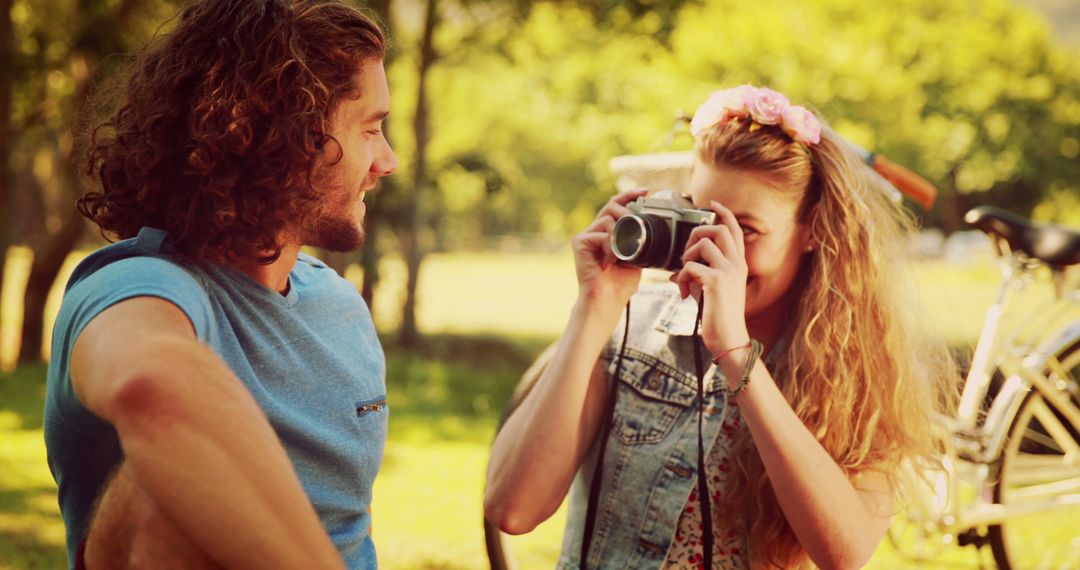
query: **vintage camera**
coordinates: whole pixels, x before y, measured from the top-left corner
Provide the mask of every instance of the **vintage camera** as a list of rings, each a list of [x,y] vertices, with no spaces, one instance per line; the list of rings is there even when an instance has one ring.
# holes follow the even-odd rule
[[[657,268],[674,271],[682,267],[681,257],[691,232],[696,226],[716,224],[717,215],[711,210],[696,209],[687,196],[677,194],[670,190],[661,190],[640,198],[627,205],[633,214],[619,218],[611,232],[611,246],[616,258],[622,262],[648,268]]]

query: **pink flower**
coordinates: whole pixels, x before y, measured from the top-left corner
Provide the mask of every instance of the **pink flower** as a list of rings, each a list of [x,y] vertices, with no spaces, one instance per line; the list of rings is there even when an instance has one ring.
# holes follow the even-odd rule
[[[725,122],[734,117],[744,117],[748,115],[746,102],[757,89],[749,85],[743,85],[733,88],[713,92],[709,97],[697,110],[694,114],[690,125],[690,129],[693,136],[697,136],[704,130]]]
[[[747,84],[725,90],[720,93],[722,97],[722,104],[726,112],[725,120],[734,117],[744,117],[748,115],[747,103],[759,89]]]
[[[802,106],[790,106],[784,112],[782,116],[781,129],[796,142],[814,145],[819,144],[821,127],[820,122],[814,114]]]
[[[714,92],[695,112],[691,120],[690,127],[691,134],[696,137],[705,130],[723,122],[726,120],[726,110],[724,100],[724,92]]]
[[[760,88],[746,100],[746,106],[752,119],[756,122],[763,125],[775,125],[781,122],[784,112],[790,104],[786,96],[767,88]]]
[[[726,123],[733,118],[749,117],[757,125],[778,125],[793,141],[804,144],[817,144],[820,140],[821,125],[815,115],[803,107],[791,105],[787,97],[780,93],[767,88],[758,88],[748,84],[713,92],[694,114],[690,124],[691,134],[696,137],[709,128]]]

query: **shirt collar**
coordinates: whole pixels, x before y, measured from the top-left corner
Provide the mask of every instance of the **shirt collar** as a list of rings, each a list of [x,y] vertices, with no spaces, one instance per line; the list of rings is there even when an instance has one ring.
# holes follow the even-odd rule
[[[675,291],[660,310],[660,318],[656,326],[656,331],[675,336],[693,336],[698,308],[696,300],[691,295],[684,299]]]
[[[660,317],[654,329],[659,332],[674,336],[693,336],[698,306],[693,296],[682,299],[676,289],[664,303],[659,313]],[[763,360],[771,366],[776,364],[781,356],[787,349],[791,342],[792,331],[790,325],[765,356],[763,354]]]

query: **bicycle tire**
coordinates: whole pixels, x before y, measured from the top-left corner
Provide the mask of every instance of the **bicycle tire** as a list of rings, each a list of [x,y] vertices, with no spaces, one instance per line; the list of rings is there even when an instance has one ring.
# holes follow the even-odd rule
[[[1073,444],[1080,445],[1080,426],[1070,425],[1056,406],[1036,390],[1026,396],[1011,424],[999,464],[998,476],[993,488],[993,503],[1005,506],[1017,506],[1041,490],[1052,493],[1050,482],[1080,481],[1080,461],[1066,454],[1062,446],[1065,438],[1071,438]],[[1062,512],[1040,513],[1009,518],[988,528],[988,536],[995,561],[1002,570],[1080,568],[1080,502]],[[1073,406],[1080,408],[1080,391],[1076,388],[1080,377],[1080,337],[1063,348],[1056,356],[1068,378],[1054,380],[1063,380]],[[1070,495],[1080,493],[1079,489],[1070,491]]]

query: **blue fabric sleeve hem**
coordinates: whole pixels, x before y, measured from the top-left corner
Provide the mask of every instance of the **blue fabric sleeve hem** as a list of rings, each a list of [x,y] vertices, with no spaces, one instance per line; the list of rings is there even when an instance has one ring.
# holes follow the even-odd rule
[[[67,292],[54,330],[51,368],[58,367],[49,374],[59,373],[51,387],[59,390],[55,412],[56,418],[66,422],[72,406],[87,411],[75,393],[70,374],[70,353],[76,341],[88,325],[102,313],[120,303],[139,297],[148,297],[160,299],[173,305],[185,315],[197,339],[204,342],[210,324],[211,312],[206,290],[200,280],[189,271],[171,262],[157,258],[142,257],[122,260],[101,268],[84,278]]]

